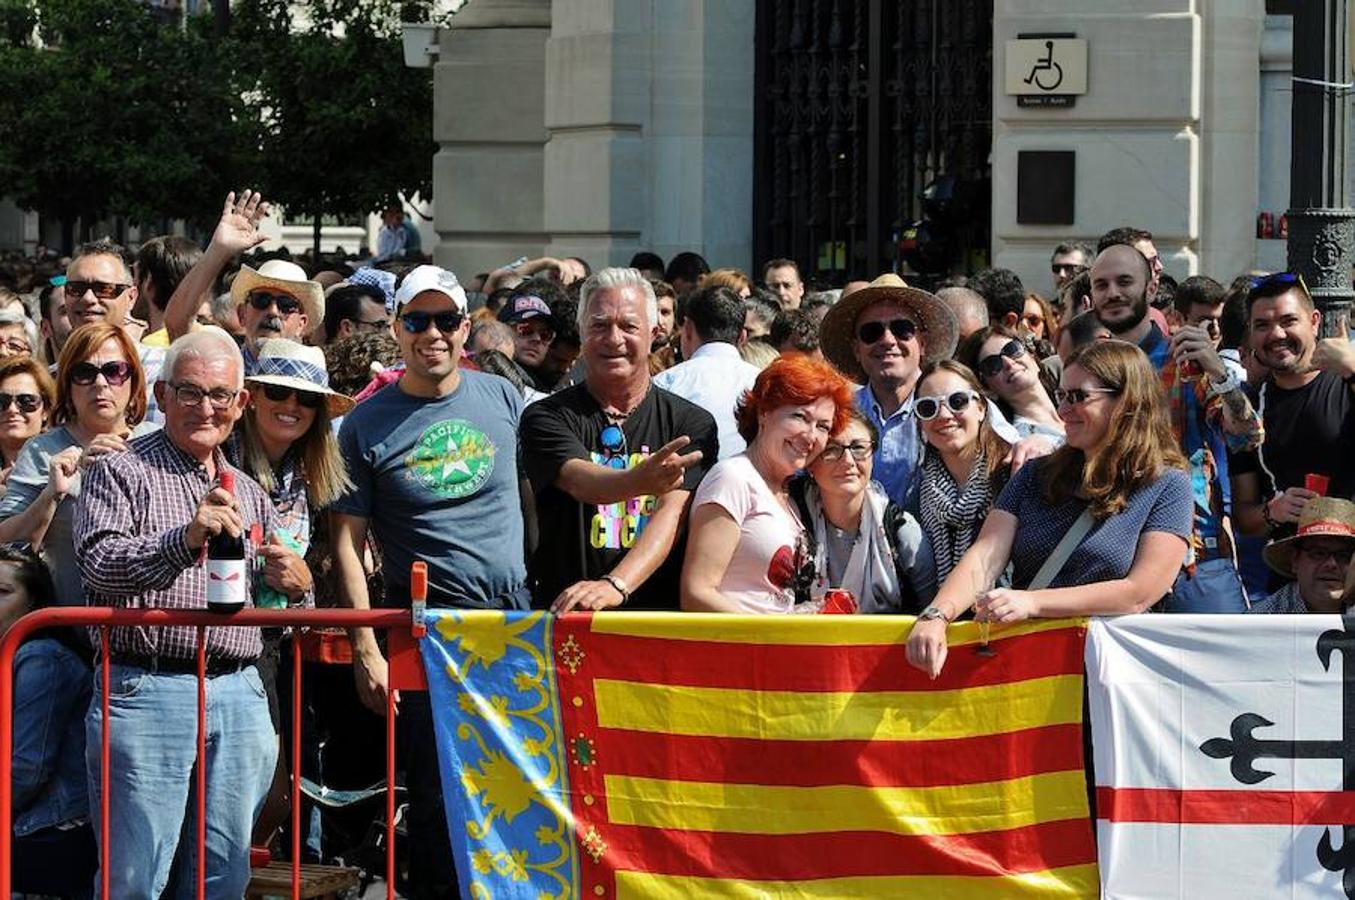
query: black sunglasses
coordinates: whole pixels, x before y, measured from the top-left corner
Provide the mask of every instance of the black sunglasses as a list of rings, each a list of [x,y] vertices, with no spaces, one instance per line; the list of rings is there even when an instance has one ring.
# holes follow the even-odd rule
[[[873,344],[879,341],[884,335],[886,327],[897,340],[902,341],[914,338],[923,328],[909,319],[891,319],[887,322],[876,321],[866,323],[860,326],[857,333],[860,341],[865,344]]]
[[[1253,299],[1260,295],[1268,295],[1276,289],[1286,289],[1296,285],[1300,287],[1304,293],[1310,295],[1307,287],[1301,275],[1293,272],[1279,272],[1251,278],[1249,282],[1249,299]]]
[[[1020,341],[1014,339],[1007,342],[998,353],[987,356],[978,361],[976,368],[979,375],[986,378],[994,378],[1003,371],[1004,359],[1019,360],[1025,355],[1025,348]]]
[[[271,401],[279,403],[285,402],[295,394],[299,406],[310,409],[318,408],[324,400],[324,396],[318,393],[275,384],[263,384],[263,395]]]
[[[119,386],[128,381],[132,373],[132,367],[128,362],[122,361],[106,362],[99,366],[89,362],[82,362],[74,364],[71,368],[71,378],[74,384],[85,386],[93,384],[101,373],[110,386]]]
[[[917,399],[914,405],[914,412],[920,420],[928,421],[940,414],[942,401],[954,414],[962,413],[969,405],[971,401],[978,399],[978,394],[972,391],[956,391],[944,396],[926,397]]]
[[[410,311],[401,314],[400,319],[405,332],[412,334],[419,334],[428,330],[430,324],[435,324],[439,332],[446,334],[453,332],[460,328],[465,318],[463,314],[453,311],[436,313],[418,312]]]
[[[67,297],[74,299],[81,297],[87,292],[93,293],[95,297],[101,300],[110,300],[115,299],[131,287],[129,284],[104,282],[100,281],[65,281],[64,286],[64,291]]]
[[[301,310],[301,302],[296,298],[288,294],[255,291],[249,294],[248,299],[251,306],[257,311],[266,311],[275,303],[279,312],[284,315],[291,315]]]
[[[21,413],[29,414],[39,411],[43,406],[43,399],[40,395],[28,393],[21,393],[13,394],[6,392],[0,392],[0,413],[8,410],[12,403]]]

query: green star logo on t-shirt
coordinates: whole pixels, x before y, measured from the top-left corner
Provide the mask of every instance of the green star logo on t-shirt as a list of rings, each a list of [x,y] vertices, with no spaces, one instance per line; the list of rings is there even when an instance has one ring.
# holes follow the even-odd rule
[[[472,495],[481,487],[493,472],[496,453],[495,445],[485,434],[465,420],[453,419],[434,424],[425,430],[405,460],[406,467],[422,485],[441,496],[456,499]]]

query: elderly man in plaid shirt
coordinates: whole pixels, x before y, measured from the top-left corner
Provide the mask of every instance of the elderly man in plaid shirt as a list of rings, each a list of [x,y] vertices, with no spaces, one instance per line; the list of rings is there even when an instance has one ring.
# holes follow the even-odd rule
[[[99,460],[85,476],[75,522],[75,545],[89,603],[130,608],[205,609],[207,576],[200,562],[209,538],[223,531],[245,535],[256,522],[272,535],[277,514],[257,482],[235,469],[235,496],[219,487],[219,475],[228,465],[220,449],[247,402],[240,351],[227,333],[213,326],[177,339],[169,348],[155,392],[165,416],[164,429],[132,440],[130,451]],[[94,809],[102,789],[110,793],[110,877],[112,898],[193,896],[198,863],[192,840],[181,854],[180,836],[197,833],[191,794],[196,752],[196,629],[192,627],[114,628],[110,636],[110,784],[100,785],[101,687],[97,682],[87,721],[87,765]],[[249,880],[248,848],[251,828],[273,775],[278,748],[256,662],[262,646],[258,627],[221,627],[206,630],[206,844],[208,897],[241,898]],[[302,559],[273,543],[257,548],[246,540],[246,570],[253,573],[256,554],[263,557],[264,582],[300,603],[308,600],[312,580]]]

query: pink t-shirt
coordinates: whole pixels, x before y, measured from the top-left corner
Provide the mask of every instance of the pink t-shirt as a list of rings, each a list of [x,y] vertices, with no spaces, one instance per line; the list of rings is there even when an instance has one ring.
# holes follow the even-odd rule
[[[711,503],[719,505],[740,524],[740,539],[719,586],[720,592],[738,605],[742,613],[789,613],[794,605],[793,573],[794,548],[801,529],[798,519],[781,505],[744,453],[718,462],[699,484],[693,503],[693,509]]]

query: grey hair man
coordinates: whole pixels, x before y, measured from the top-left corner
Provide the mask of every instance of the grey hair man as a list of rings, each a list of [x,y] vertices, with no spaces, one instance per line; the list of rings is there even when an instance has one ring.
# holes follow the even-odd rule
[[[978,331],[989,326],[989,317],[987,304],[983,296],[969,288],[960,286],[940,288],[935,295],[952,311],[957,323],[959,336],[961,340]]]

